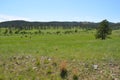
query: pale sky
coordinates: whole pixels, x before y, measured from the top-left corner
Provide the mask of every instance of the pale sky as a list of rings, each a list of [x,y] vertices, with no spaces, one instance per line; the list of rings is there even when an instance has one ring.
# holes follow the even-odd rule
[[[102,19],[107,19],[108,21],[115,22],[120,22],[120,0],[0,0],[0,23],[1,21],[18,20],[36,21],[83,21],[98,22],[104,20]]]

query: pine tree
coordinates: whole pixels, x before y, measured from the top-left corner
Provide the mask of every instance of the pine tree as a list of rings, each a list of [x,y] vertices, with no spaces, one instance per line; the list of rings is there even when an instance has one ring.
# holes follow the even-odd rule
[[[97,32],[95,36],[96,36],[96,39],[100,39],[105,40],[106,39],[108,35],[110,35],[112,31],[109,26],[109,22],[107,20],[103,20],[102,23],[101,21],[98,27]]]

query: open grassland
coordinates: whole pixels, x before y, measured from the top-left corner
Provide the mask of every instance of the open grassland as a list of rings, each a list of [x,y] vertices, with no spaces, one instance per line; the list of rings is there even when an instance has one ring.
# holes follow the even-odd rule
[[[3,80],[60,80],[64,79],[71,80],[120,80],[120,30],[114,30],[112,35],[109,37],[112,37],[105,40],[96,40],[94,36],[95,32],[94,30],[86,31],[79,30],[77,33],[73,33],[65,34],[60,31],[62,33],[57,34],[53,34],[55,30],[47,30],[42,32],[46,33],[44,34],[31,34],[24,35],[20,34],[6,35],[1,34],[0,39],[0,79]]]

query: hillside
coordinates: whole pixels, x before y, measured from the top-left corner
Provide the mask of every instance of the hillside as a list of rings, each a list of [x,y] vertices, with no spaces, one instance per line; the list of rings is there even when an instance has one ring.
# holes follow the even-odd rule
[[[70,28],[77,27],[81,28],[94,29],[98,26],[99,23],[89,22],[59,22],[55,21],[51,22],[31,22],[20,20],[16,20],[14,21],[10,21],[2,22],[0,23],[0,27],[4,28],[8,27],[6,28],[12,28],[10,27],[15,28],[22,28],[29,29],[36,28],[40,29],[53,27],[54,28],[60,28],[58,27],[66,28]],[[120,23],[110,23],[111,28],[114,29],[120,29]]]

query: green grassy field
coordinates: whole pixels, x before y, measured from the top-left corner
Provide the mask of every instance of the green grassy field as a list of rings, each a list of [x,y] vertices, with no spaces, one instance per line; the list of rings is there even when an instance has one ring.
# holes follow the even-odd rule
[[[95,31],[92,30],[88,31],[80,31],[77,33],[64,34],[62,33],[57,35],[57,34],[47,34],[47,32],[49,32],[53,33],[55,31],[53,30],[49,30],[43,35],[34,35],[36,34],[28,35],[21,35],[21,34],[5,36],[3,35],[0,36],[0,79],[3,80],[54,80],[62,80],[62,79],[59,74],[60,74],[60,66],[58,65],[64,64],[66,65],[64,65],[67,70],[67,75],[65,79],[70,80],[119,80],[120,78],[119,76],[120,72],[120,30],[114,30],[111,36],[109,37],[112,37],[105,40],[99,40],[94,38]],[[74,73],[79,79],[74,79],[73,76]],[[98,66],[97,70],[95,69],[94,68],[94,64]],[[67,61],[63,63],[62,64],[63,61]],[[76,69],[78,70],[73,70]]]

